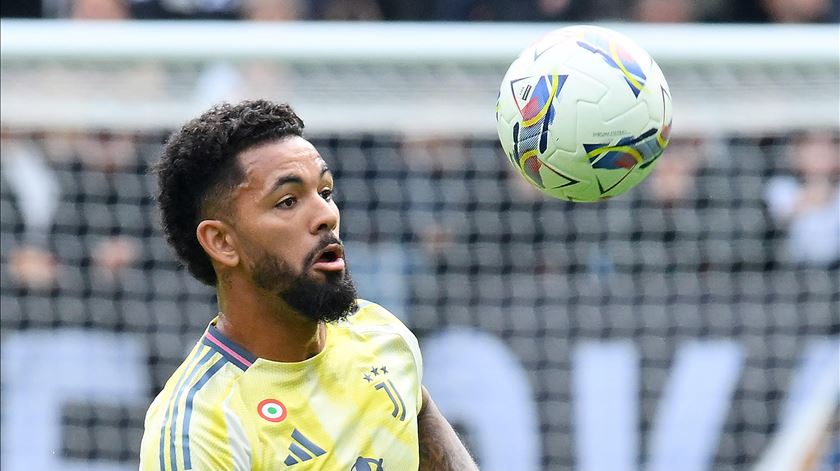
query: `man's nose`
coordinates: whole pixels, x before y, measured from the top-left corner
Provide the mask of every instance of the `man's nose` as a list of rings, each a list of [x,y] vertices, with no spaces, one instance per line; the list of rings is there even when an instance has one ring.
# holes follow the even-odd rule
[[[313,220],[312,227],[312,233],[318,233],[324,231],[332,231],[337,227],[339,219],[339,212],[336,206],[324,199],[319,197],[318,202],[315,209],[316,213]]]

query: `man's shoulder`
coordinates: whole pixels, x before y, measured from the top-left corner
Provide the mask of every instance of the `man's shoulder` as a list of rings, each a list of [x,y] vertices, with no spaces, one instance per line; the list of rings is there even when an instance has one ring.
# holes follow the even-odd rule
[[[149,408],[146,421],[153,420],[171,421],[173,416],[197,410],[208,412],[221,411],[219,404],[226,399],[231,388],[242,373],[242,369],[212,347],[200,341],[172,374]]]
[[[145,457],[144,462],[157,463],[161,450],[173,443],[179,448],[199,444],[206,444],[210,440],[225,436],[227,424],[232,409],[229,403],[231,387],[238,375],[225,362],[215,358],[202,367],[199,363],[186,363],[173,374],[149,407],[144,422],[144,433],[141,445],[141,455]],[[211,442],[214,447],[222,444]]]
[[[357,307],[354,312],[340,323],[352,329],[357,330],[375,330],[409,332],[407,328],[397,316],[381,305],[362,299],[357,299]]]
[[[190,469],[186,460],[192,459],[194,469],[231,469],[217,464],[208,468],[207,463],[225,459],[232,453],[229,449],[232,438],[228,436],[228,424],[235,412],[228,400],[231,385],[237,376],[223,362],[216,361],[201,369],[187,363],[191,368],[185,372],[176,371],[149,407],[145,419],[140,453],[141,459],[140,469],[159,469],[158,464],[163,460],[172,464],[172,469]],[[171,449],[184,450],[172,456]]]
[[[369,335],[396,335],[410,342],[416,342],[415,336],[403,323],[397,316],[381,305],[362,299],[357,299],[358,308],[344,320],[339,323],[340,327],[346,328],[357,333]]]
[[[405,367],[401,371],[407,381],[414,385],[411,390],[415,392],[412,396],[416,401],[416,410],[420,410],[422,403],[420,389],[423,367],[422,356],[417,338],[403,323],[399,318],[385,308],[375,303],[360,299],[358,302],[359,308],[343,323],[352,333],[345,338],[354,338],[363,342],[355,345],[361,345],[366,354],[372,354],[381,358],[389,358],[395,361],[387,366],[390,368],[399,363]]]

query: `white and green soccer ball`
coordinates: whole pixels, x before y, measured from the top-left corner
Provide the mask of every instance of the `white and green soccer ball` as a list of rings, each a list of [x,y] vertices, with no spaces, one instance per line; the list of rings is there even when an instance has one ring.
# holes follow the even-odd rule
[[[512,165],[533,185],[550,196],[571,201],[597,201],[622,194],[639,183],[649,174],[668,143],[672,116],[670,91],[660,68],[646,51],[625,36],[606,28],[591,26],[570,26],[553,31],[525,49],[512,63],[502,81],[496,107],[497,129],[502,146]]]

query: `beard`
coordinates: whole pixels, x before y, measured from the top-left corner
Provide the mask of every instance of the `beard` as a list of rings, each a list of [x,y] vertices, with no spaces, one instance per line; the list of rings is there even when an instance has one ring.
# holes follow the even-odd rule
[[[276,257],[263,253],[252,266],[252,278],[256,286],[268,291],[276,293],[280,299],[293,309],[305,317],[313,321],[334,322],[344,319],[357,308],[357,293],[349,271],[345,268],[343,272],[326,272],[326,281],[320,281],[306,274],[306,269],[299,273],[294,270],[291,265]],[[335,237],[324,239],[305,259],[304,267],[309,267],[319,252],[328,245],[339,242]]]

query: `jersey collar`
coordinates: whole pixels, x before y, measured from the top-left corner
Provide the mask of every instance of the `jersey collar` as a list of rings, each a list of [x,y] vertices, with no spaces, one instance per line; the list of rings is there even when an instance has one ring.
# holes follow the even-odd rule
[[[201,341],[222,355],[227,360],[243,370],[247,370],[258,358],[228,338],[215,327],[216,318],[210,324],[204,334]]]

